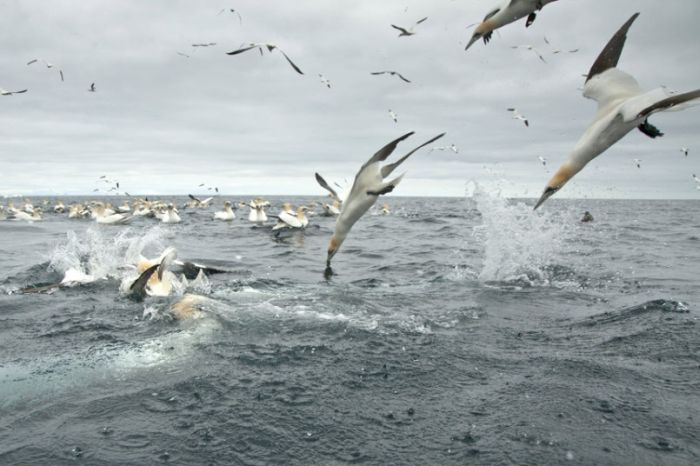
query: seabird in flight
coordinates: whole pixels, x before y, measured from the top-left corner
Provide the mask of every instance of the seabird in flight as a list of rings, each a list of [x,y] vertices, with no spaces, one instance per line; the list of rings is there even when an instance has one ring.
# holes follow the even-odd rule
[[[296,72],[303,75],[304,74],[301,70],[287,55],[283,50],[276,45],[272,44],[265,44],[251,43],[246,47],[240,48],[236,50],[227,53],[227,55],[236,55],[254,49],[258,49],[262,55],[265,48],[269,52],[276,50],[280,52]]]
[[[395,71],[391,71],[387,70],[388,71],[383,71],[371,72],[370,74],[374,75],[378,75],[387,74],[394,75],[398,77],[407,83],[411,83],[412,82],[399,73]]]
[[[640,13],[635,13],[611,38],[594,63],[585,82],[583,96],[598,101],[598,111],[593,121],[575,146],[569,158],[549,181],[535,209],[560,189],[592,160],[610,147],[635,128],[651,138],[662,136],[662,132],[648,122],[648,118],[654,113],[673,109],[682,104],[700,98],[700,89],[686,93],[668,96],[662,87],[645,93],[632,76],[618,69],[617,65],[626,40],[628,31]]]
[[[424,17],[416,22],[410,29],[406,29],[402,27],[391,24],[391,27],[399,31],[400,31],[400,33],[398,37],[415,35],[415,33],[413,30],[415,27],[428,19],[428,17]]]

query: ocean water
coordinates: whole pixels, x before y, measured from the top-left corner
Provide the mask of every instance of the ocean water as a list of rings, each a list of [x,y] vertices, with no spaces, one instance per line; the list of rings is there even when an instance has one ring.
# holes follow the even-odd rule
[[[110,226],[48,213],[41,223],[0,221],[0,465],[255,464],[549,464],[700,465],[700,201],[550,200],[534,214],[531,201],[509,200],[478,190],[462,199],[388,197],[391,215],[367,215],[356,225],[333,262],[334,276],[324,279],[325,251],[335,220],[314,215],[307,230],[275,237],[267,228],[253,228],[242,210],[231,224],[211,220],[222,201],[211,209],[181,211],[183,224],[163,225],[152,219],[136,219],[130,226]],[[182,283],[174,296],[135,302],[120,292],[120,283],[135,273],[128,267],[140,253],[154,258],[167,246],[176,246],[180,259],[200,262],[226,270],[203,281]],[[97,282],[44,294],[21,294],[20,288],[57,283],[71,266],[100,278]],[[197,318],[176,321],[167,310],[185,292],[206,297]],[[593,223],[578,222],[585,209],[595,216]],[[271,197],[273,217],[284,199]],[[311,198],[290,198],[297,205]]]

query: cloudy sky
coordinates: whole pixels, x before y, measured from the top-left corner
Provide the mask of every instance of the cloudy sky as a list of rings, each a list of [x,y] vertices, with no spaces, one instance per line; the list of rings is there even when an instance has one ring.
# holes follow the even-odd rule
[[[467,52],[463,49],[472,32],[466,26],[481,19],[499,0],[298,0],[294,1],[74,0],[0,0],[0,87],[8,90],[29,89],[25,94],[0,97],[0,195],[91,193],[102,174],[119,181],[122,190],[145,194],[170,194],[207,191],[197,185],[216,186],[226,194],[324,194],[312,177],[317,170],[330,180],[351,180],[361,164],[387,142],[411,130],[417,133],[398,148],[401,154],[442,131],[449,133],[437,145],[456,144],[460,153],[420,151],[404,165],[407,175],[395,195],[463,196],[469,180],[502,189],[504,195],[538,197],[555,168],[561,164],[595,113],[595,103],[580,96],[583,77],[610,36],[636,11],[642,12],[631,32],[619,66],[649,89],[662,85],[684,92],[700,87],[699,33],[700,3],[696,0],[560,0],[545,7],[529,30],[523,20],[500,29],[487,47],[480,41]],[[566,197],[700,198],[691,174],[700,174],[700,106],[681,112],[658,114],[651,119],[667,136],[653,141],[636,130],[594,161],[556,196]],[[234,56],[224,54],[248,42],[277,43],[306,74],[298,75],[277,52],[260,56],[256,51]],[[399,38],[391,23],[407,27],[426,15],[429,19],[416,27],[416,36]],[[413,82],[408,84],[395,77],[369,75],[378,70],[397,70]],[[514,105],[531,121],[528,129],[505,110]],[[55,67],[25,64],[36,57],[50,61]],[[513,45],[532,45],[546,58],[543,64],[533,51]],[[331,81],[331,90],[320,83],[319,72]],[[216,46],[194,49],[190,44],[211,42]],[[243,20],[227,11],[217,15],[222,8],[235,8]],[[398,114],[398,123],[392,122],[388,109]],[[687,159],[681,152],[681,146],[691,149]],[[554,49],[579,52],[553,54]],[[98,92],[87,92],[94,81]],[[537,156],[550,161],[544,167]],[[639,169],[632,160],[643,160]]]

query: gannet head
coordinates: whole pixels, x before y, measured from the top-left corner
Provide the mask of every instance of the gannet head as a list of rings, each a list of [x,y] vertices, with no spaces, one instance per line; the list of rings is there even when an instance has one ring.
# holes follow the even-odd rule
[[[326,264],[327,268],[330,268],[331,261],[334,256],[337,252],[339,248],[342,243],[342,238],[340,241],[335,233],[331,237],[328,247],[327,254],[327,260]]]
[[[227,208],[232,206],[231,202],[229,201],[225,201],[224,203],[224,207]]]
[[[551,179],[549,181],[542,195],[535,206],[533,210],[537,208],[566,184],[578,171],[573,168],[569,162],[568,162],[561,166]]]
[[[471,39],[465,48],[467,50],[476,42],[483,37],[486,36],[495,29],[495,24],[490,20],[485,20],[477,26],[475,30]],[[486,38],[485,41],[489,41]]]

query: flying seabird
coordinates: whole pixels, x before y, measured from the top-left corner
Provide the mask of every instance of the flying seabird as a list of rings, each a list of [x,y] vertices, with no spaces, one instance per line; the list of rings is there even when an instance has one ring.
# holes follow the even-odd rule
[[[265,48],[268,52],[272,52],[274,50],[278,50],[297,73],[304,74],[298,66],[292,62],[292,61],[283,50],[276,45],[272,44],[266,44],[250,43],[249,46],[238,49],[227,53],[227,55],[235,55],[254,49],[258,49],[262,55]]]
[[[0,95],[6,96],[7,95],[19,94],[26,93],[28,89],[26,89],[15,91],[9,91],[2,88],[0,88]]]
[[[224,8],[217,13],[217,16],[221,15],[223,13],[228,10],[231,14],[234,14],[238,16],[239,20],[239,24],[242,24],[242,18],[238,11],[232,8]]]
[[[184,57],[189,58],[190,58],[190,55],[184,53],[179,51],[176,51],[177,54]]]
[[[206,47],[215,46],[218,44],[214,42],[209,42],[207,43],[194,43],[190,45],[194,48],[201,47]]]
[[[402,179],[404,175],[385,181],[388,176],[411,155],[420,149],[443,137],[445,132],[420,145],[393,163],[382,166],[379,165],[390,156],[400,142],[411,136],[415,132],[409,132],[386,145],[371,157],[360,169],[356,175],[349,195],[343,204],[341,212],[337,220],[334,232],[328,246],[325,275],[328,277],[332,275],[331,262],[353,225],[368,211],[381,195],[391,193]]]
[[[637,158],[636,158],[634,159],[633,160],[634,164],[638,167],[636,168],[641,168],[641,164],[642,160]]]
[[[95,82],[91,83],[90,88],[87,90],[91,92],[96,92],[95,83],[93,83]]]
[[[605,151],[636,127],[648,137],[655,138],[664,134],[648,122],[648,117],[657,112],[673,109],[681,104],[700,98],[700,89],[687,93],[668,96],[662,87],[645,93],[632,76],[616,68],[625,43],[628,31],[640,13],[635,13],[611,38],[594,63],[585,82],[583,96],[598,101],[598,111],[594,120],[575,146],[569,158],[549,181],[535,209],[560,189],[590,161]]]
[[[424,17],[416,22],[410,29],[406,29],[402,27],[391,24],[391,27],[399,31],[400,31],[400,33],[398,37],[406,36],[410,36],[415,34],[416,33],[412,31],[415,27],[428,19],[428,17]]]
[[[512,49],[521,49],[519,48],[525,49],[529,51],[531,51],[536,54],[539,59],[544,63],[547,63],[545,59],[541,53],[531,45],[514,45],[516,46],[511,46]]]
[[[546,166],[547,162],[547,159],[541,156],[538,156],[539,161],[541,162],[543,166]]]
[[[322,84],[326,86],[330,89],[331,87],[330,81],[325,77],[321,74],[317,74],[320,78]]]
[[[689,149],[687,147],[683,147],[679,149],[681,150],[680,151],[687,157],[689,152]]]
[[[523,116],[516,108],[509,108],[506,110],[512,113],[512,118],[514,119],[522,120],[526,127],[529,127],[529,123],[528,119]]]
[[[475,42],[482,38],[486,45],[490,40],[494,30],[527,16],[526,27],[529,27],[534,21],[536,17],[536,11],[541,9],[547,4],[557,0],[501,0],[500,4],[487,14],[482,21],[476,28],[470,41],[465,48],[465,51]]]
[[[54,66],[53,64],[44,59],[40,58],[36,58],[31,60],[27,63],[28,66],[38,62],[40,61],[44,63],[45,64],[47,68],[53,68]],[[64,81],[64,77],[63,72],[60,68],[59,72],[61,79],[61,81]]]
[[[387,74],[394,75],[398,77],[407,83],[411,83],[412,82],[399,73],[395,71],[391,71],[387,70],[385,71],[381,71],[373,72],[369,73],[373,75],[378,75]]]
[[[397,123],[397,114],[390,109],[389,108],[388,112],[390,116],[395,123]]]

